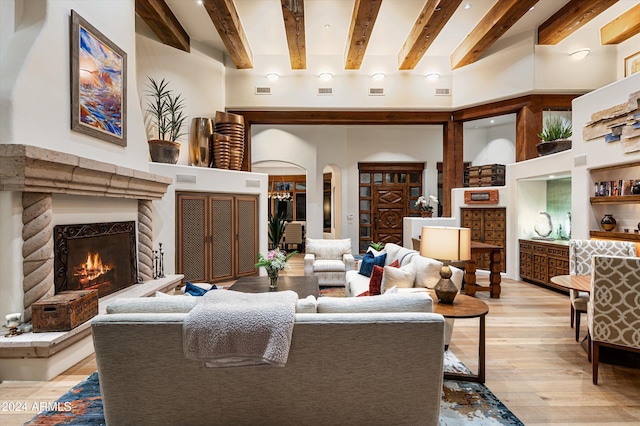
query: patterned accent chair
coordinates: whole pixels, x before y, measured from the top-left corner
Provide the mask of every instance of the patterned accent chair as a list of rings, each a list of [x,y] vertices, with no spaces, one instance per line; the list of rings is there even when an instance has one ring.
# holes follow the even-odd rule
[[[354,257],[351,253],[351,239],[315,239],[307,238],[305,245],[304,270],[304,275],[314,275],[318,277],[318,284],[321,286],[344,286],[346,282],[345,277],[346,271],[355,269],[355,261]]]
[[[592,240],[583,240],[571,239],[569,247],[569,269],[571,275],[591,275],[592,271],[592,257],[596,255],[632,257],[636,256],[636,248],[635,243],[622,241]],[[580,322],[581,313],[586,313],[589,299],[589,294],[585,292],[579,292],[574,290],[570,290],[571,314],[571,327],[574,327],[575,320],[575,335],[576,341],[579,341]]]
[[[592,360],[593,383],[597,385],[598,377],[599,347],[603,346],[616,348],[640,353],[640,257],[594,256],[590,298],[587,315],[591,340],[589,348],[589,356]]]

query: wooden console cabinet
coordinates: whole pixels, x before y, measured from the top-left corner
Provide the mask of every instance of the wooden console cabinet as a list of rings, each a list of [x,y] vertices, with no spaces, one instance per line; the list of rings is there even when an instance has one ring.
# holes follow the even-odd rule
[[[569,275],[569,245],[568,241],[555,241],[527,240],[521,239],[519,242],[520,264],[520,276],[522,280],[542,284],[557,289],[562,290],[566,292],[566,289],[551,283],[550,279],[556,275]]]
[[[176,213],[176,265],[178,273],[184,274],[184,279],[193,282],[207,282],[211,283],[236,279],[243,276],[257,275],[255,266],[258,250],[258,197],[250,195],[191,193],[177,193]]]

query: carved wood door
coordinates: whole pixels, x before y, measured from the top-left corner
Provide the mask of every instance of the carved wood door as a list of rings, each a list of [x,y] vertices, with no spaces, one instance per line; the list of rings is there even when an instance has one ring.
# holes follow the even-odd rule
[[[406,187],[403,185],[391,185],[385,186],[373,187],[373,226],[372,231],[373,241],[378,242],[402,244],[403,217],[408,216],[406,198]]]

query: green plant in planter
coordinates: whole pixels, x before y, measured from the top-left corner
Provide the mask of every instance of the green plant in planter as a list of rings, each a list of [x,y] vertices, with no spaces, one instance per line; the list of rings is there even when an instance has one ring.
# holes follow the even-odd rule
[[[163,140],[175,141],[181,136],[185,134],[182,130],[186,117],[183,110],[185,109],[184,100],[180,94],[175,95],[172,90],[168,89],[169,82],[163,79],[159,82],[148,76],[149,81],[147,88],[147,96],[151,98],[148,103],[148,111],[151,116],[157,132],[158,139]]]
[[[159,82],[148,76],[149,81],[146,92],[149,99],[147,106],[147,110],[151,118],[152,124],[155,128],[154,136],[156,133],[158,138],[149,140],[149,146],[151,157],[154,162],[170,163],[175,164],[178,160],[180,145],[177,141],[178,138],[185,134],[182,130],[186,117],[183,110],[185,109],[184,100],[180,94],[176,95],[168,87],[169,82],[163,79]]]
[[[550,116],[545,121],[543,129],[538,135],[543,142],[555,141],[570,138],[572,135],[572,125],[570,120],[560,116]]]
[[[373,241],[368,245],[371,247],[375,250],[377,251],[381,251],[384,249],[384,245],[386,245],[382,242],[373,242]]]
[[[269,218],[268,227],[268,236],[273,248],[278,248],[281,241],[284,235],[285,230],[287,225],[285,218],[280,213],[276,213]]]

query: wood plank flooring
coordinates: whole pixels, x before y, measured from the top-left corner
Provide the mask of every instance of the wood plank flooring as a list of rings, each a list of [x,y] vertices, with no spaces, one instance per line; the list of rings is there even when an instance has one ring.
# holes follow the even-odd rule
[[[500,299],[490,299],[487,292],[477,293],[476,297],[487,302],[490,308],[486,323],[487,341],[487,387],[527,425],[640,425],[640,369],[617,366],[600,363],[599,386],[592,385],[591,368],[586,353],[574,339],[574,332],[569,325],[569,301],[566,295],[528,283],[504,279]],[[5,382],[0,384],[0,425],[19,425],[33,417],[39,410],[32,410],[32,404],[51,402],[96,370],[95,358],[91,356],[49,382]],[[476,372],[477,363],[478,319],[456,320],[450,349],[470,368]],[[289,261],[291,268],[281,273],[288,275],[303,275],[303,255],[297,255]],[[26,402],[29,412],[12,412],[7,409],[10,402]],[[478,284],[488,284],[488,276],[478,275]],[[586,334],[586,316],[583,316],[581,335]]]

